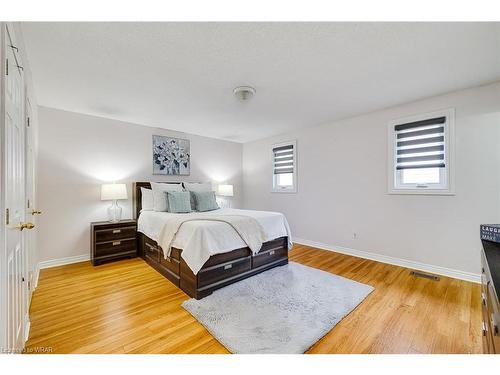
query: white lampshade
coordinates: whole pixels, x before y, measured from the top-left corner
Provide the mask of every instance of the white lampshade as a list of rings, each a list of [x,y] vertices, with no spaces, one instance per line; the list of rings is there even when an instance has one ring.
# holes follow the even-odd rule
[[[103,184],[101,187],[101,200],[114,200],[127,199],[127,193],[126,184]]]
[[[220,184],[222,185],[218,185],[218,195],[221,196],[232,197],[233,195],[233,185],[227,184]]]

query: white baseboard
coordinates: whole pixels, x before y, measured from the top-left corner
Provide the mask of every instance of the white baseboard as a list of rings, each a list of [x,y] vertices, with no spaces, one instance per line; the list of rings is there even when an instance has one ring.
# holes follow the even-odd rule
[[[449,277],[472,282],[479,283],[481,282],[481,275],[463,271],[418,262],[364,251],[338,246],[321,243],[298,238],[294,238],[293,241],[297,243],[326,250],[380,262],[412,269]]]
[[[40,262],[38,268],[41,269],[49,268],[64,265],[81,262],[87,261],[91,258],[88,254],[84,254],[82,255],[74,256],[56,259],[45,261]]]
[[[36,264],[33,274],[33,286],[32,290],[34,291],[37,288],[39,279],[40,269],[40,263]]]
[[[426,272],[472,282],[481,283],[481,275],[477,274],[419,262],[398,258],[365,251],[348,248],[341,246],[331,245],[322,243],[299,238],[293,238],[294,242],[305,245],[344,254],[394,265]],[[87,261],[91,258],[87,254],[62,258],[40,262],[37,271],[34,285],[38,285],[38,270],[48,268],[69,264]]]
[[[25,330],[24,335],[25,333],[24,342],[25,344],[28,341],[30,333],[31,323],[29,319],[27,319],[25,323]]]

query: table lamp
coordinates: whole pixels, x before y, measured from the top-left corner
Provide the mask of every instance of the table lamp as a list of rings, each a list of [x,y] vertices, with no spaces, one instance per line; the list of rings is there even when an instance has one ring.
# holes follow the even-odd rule
[[[122,208],[117,204],[117,200],[127,199],[127,193],[126,184],[103,184],[101,187],[101,200],[111,200],[113,201],[110,207],[108,207],[108,220],[111,222],[120,222],[122,213]]]
[[[233,191],[233,185],[229,184],[220,184],[222,185],[218,185],[217,194],[218,196],[225,197],[232,197],[234,196]],[[231,206],[230,201],[226,199],[225,204],[229,209]]]

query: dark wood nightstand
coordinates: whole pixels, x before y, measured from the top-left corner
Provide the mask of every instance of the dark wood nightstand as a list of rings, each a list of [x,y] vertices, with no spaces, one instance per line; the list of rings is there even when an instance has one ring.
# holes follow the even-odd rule
[[[130,257],[137,257],[137,224],[136,220],[123,220],[116,223],[112,223],[107,221],[95,222],[91,222],[91,259],[94,266],[102,263],[102,262]]]

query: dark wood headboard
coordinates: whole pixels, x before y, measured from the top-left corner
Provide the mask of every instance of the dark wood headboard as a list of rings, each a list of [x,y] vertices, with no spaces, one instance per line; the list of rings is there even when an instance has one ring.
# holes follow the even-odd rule
[[[141,187],[144,188],[151,189],[151,185],[150,182],[137,182],[133,183],[133,218],[138,219],[140,213],[142,208],[142,198]]]
[[[151,185],[150,182],[137,182],[133,183],[133,218],[138,219],[140,213],[142,208],[142,198],[141,187],[147,189],[151,189]],[[181,183],[184,188],[184,186],[183,182],[177,181],[178,182],[170,181],[166,181],[164,182],[157,182],[159,183],[166,183],[177,184]]]

